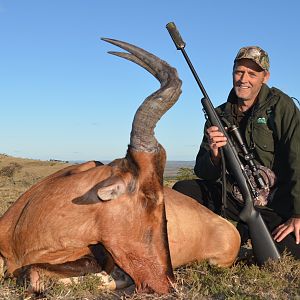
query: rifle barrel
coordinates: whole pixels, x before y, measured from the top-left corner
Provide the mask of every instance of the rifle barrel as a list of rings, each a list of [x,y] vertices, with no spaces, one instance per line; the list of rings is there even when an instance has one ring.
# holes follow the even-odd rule
[[[166,26],[177,49],[181,51],[204,97],[201,100],[203,107],[212,125],[217,126],[222,133],[226,136],[227,142],[225,146],[222,147],[231,172],[236,181],[244,200],[245,205],[239,215],[240,219],[248,225],[253,247],[253,251],[257,261],[259,264],[263,264],[266,260],[271,259],[276,260],[280,258],[280,255],[274,241],[263,220],[260,213],[255,208],[253,202],[253,197],[249,188],[250,180],[245,171],[245,169],[239,158],[238,154],[231,140],[218,116],[208,95],[187,54],[184,48],[186,45],[176,27],[175,22],[169,22]]]

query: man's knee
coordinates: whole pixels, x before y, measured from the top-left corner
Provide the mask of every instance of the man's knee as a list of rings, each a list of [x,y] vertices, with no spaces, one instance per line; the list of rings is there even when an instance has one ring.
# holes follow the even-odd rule
[[[173,189],[179,192],[196,200],[201,203],[202,203],[202,192],[201,187],[199,183],[199,180],[195,179],[191,180],[185,180],[179,181],[174,184]]]
[[[173,189],[184,194],[186,194],[189,190],[191,185],[190,181],[192,180],[180,180],[182,181],[178,181],[173,185],[172,189]]]

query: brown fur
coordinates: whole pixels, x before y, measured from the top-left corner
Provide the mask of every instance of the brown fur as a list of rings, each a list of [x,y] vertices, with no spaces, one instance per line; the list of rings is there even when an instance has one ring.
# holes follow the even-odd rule
[[[126,158],[113,166],[98,166],[93,162],[67,168],[50,176],[36,185],[18,199],[3,216],[0,220],[0,251],[6,262],[10,274],[25,266],[48,263],[57,265],[78,260],[84,256],[91,254],[89,246],[101,243],[112,256],[115,262],[131,276],[140,290],[149,288],[160,293],[168,293],[170,286],[170,281],[173,277],[168,248],[163,196],[163,190],[159,177],[151,166],[156,164],[156,156],[160,157],[160,154],[147,154],[130,150]],[[125,186],[124,191],[116,199],[108,201],[101,201],[97,195],[101,189],[101,182],[116,177],[121,178],[121,183]],[[126,160],[134,162],[139,173],[139,177],[129,169],[123,167],[130,164]],[[139,161],[146,163],[149,167],[144,170]],[[148,186],[152,186],[152,194],[148,190]],[[122,168],[117,168],[120,163]]]
[[[164,190],[166,210],[168,225],[168,236],[172,265],[174,268],[191,262],[208,260],[211,263],[223,267],[228,267],[234,262],[238,254],[240,247],[240,237],[234,225],[223,218],[217,215],[191,198],[169,188],[165,187]]]
[[[50,176],[32,188],[18,199],[0,220],[0,251],[6,262],[10,274],[16,274],[26,266],[43,264],[62,265],[68,262],[77,261],[88,255],[93,255],[90,246],[102,243],[119,266],[133,278],[138,288],[147,290],[147,286],[158,292],[167,292],[169,288],[169,279],[173,278],[172,273],[168,268],[168,239],[173,268],[194,261],[208,260],[221,266],[228,266],[233,263],[238,253],[240,243],[239,236],[233,225],[202,206],[192,199],[166,187],[162,191],[156,172],[145,166],[152,165],[143,153],[133,153],[137,160],[141,159],[146,165],[140,166],[144,170],[135,184],[135,191],[122,195],[117,199],[106,202],[99,201],[94,187],[114,174],[122,175],[117,166],[96,166],[95,161],[76,166],[69,167]],[[90,204],[75,205],[73,199],[96,200]],[[135,177],[123,167],[126,185]],[[166,206],[166,212],[168,223],[168,238],[165,234],[164,212],[164,201]],[[155,192],[155,196],[148,197],[150,186]],[[73,277],[79,273],[74,272]],[[59,275],[64,275],[62,270]]]

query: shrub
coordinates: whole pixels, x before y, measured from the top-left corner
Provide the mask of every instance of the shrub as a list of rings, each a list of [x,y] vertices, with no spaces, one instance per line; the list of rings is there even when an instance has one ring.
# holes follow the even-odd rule
[[[193,179],[197,178],[192,168],[188,168],[185,167],[181,168],[177,171],[177,174],[176,179],[178,180]]]
[[[10,178],[12,178],[15,174],[17,172],[22,169],[22,166],[19,164],[14,162],[4,167],[0,170],[0,176],[4,176]]]

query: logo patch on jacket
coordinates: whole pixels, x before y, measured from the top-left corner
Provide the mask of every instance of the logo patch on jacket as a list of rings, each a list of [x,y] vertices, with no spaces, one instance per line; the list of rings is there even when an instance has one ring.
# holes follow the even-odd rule
[[[267,124],[267,121],[265,117],[261,117],[257,118],[257,124]]]

